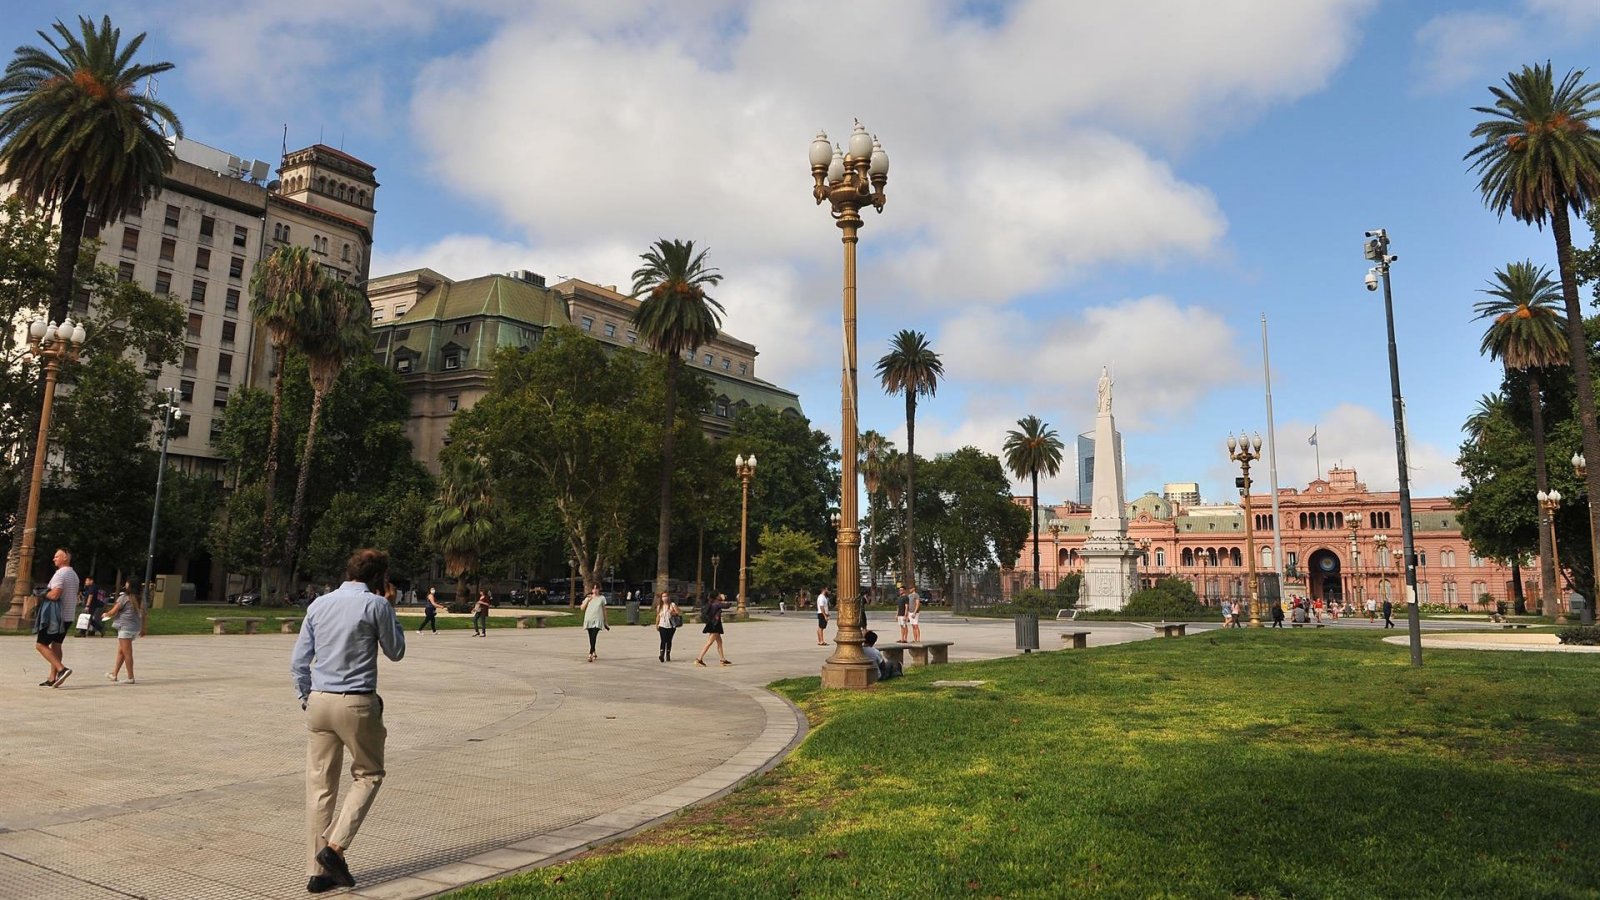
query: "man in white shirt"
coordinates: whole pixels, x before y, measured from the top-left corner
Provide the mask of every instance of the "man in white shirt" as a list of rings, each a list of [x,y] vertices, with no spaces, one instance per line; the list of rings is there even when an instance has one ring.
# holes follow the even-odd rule
[[[36,649],[50,666],[50,677],[39,686],[58,687],[72,674],[72,670],[63,664],[63,645],[67,630],[75,623],[79,584],[78,576],[71,565],[71,552],[62,547],[55,552],[53,561],[57,568],[49,582],[46,596],[43,602],[54,602],[59,612],[59,628],[55,630],[40,628],[36,634]]]
[[[816,599],[817,621],[817,644],[826,647],[825,631],[829,616],[829,606],[828,589],[823,586]]]

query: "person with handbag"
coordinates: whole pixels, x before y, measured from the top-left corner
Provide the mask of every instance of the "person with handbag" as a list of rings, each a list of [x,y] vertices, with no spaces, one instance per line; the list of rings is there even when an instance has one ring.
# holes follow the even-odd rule
[[[584,625],[589,641],[588,661],[593,663],[597,658],[596,650],[598,633],[603,629],[609,631],[609,625],[606,620],[606,599],[596,584],[590,591],[582,606]]]
[[[121,591],[107,615],[116,631],[118,645],[113,671],[105,674],[115,684],[125,664],[128,673],[127,684],[136,684],[134,673],[133,641],[147,633],[146,617],[138,594],[131,581],[124,581]]]
[[[656,606],[656,625],[660,641],[660,648],[658,654],[658,662],[670,661],[673,640],[676,632],[683,624],[683,618],[679,605],[672,601],[668,592],[664,591],[659,594]]]

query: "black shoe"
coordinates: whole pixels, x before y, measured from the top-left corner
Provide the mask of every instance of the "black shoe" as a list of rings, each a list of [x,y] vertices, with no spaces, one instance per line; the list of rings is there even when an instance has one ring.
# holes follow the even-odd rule
[[[665,662],[665,651],[660,651],[662,652],[658,652],[658,662]]]
[[[306,889],[310,893],[321,893],[338,888],[340,886],[330,876],[324,875],[314,875],[309,878]]]
[[[63,668],[63,670],[59,673],[51,684],[51,687],[59,687],[71,675],[73,670],[69,668]]]
[[[44,681],[39,683],[39,687],[53,687],[55,678],[54,674],[51,677]]]
[[[324,847],[316,854],[316,860],[328,873],[328,877],[335,886],[348,887],[354,887],[356,883],[343,857],[328,847]]]

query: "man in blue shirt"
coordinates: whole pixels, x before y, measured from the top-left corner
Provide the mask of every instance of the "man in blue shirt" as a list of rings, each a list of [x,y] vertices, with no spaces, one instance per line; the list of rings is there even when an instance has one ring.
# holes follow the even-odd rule
[[[379,648],[389,659],[399,661],[405,653],[404,633],[393,610],[394,591],[387,578],[388,554],[372,549],[358,550],[347,563],[346,581],[333,591],[317,598],[308,608],[291,659],[291,672],[307,721],[309,740],[307,759],[308,892],[316,893],[356,884],[343,857],[371,805],[384,776],[385,731],[382,699],[376,692]],[[338,793],[342,755],[346,747],[350,750],[352,786],[336,818],[333,811]]]

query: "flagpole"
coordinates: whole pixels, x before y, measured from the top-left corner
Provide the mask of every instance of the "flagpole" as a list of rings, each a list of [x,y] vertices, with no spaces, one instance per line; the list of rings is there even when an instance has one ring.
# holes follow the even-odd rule
[[[1276,572],[1279,598],[1283,597],[1284,571],[1284,558],[1281,531],[1279,503],[1279,488],[1275,449],[1275,428],[1270,377],[1270,364],[1268,344],[1267,318],[1263,312],[1261,319],[1266,412],[1268,432],[1268,454],[1271,491],[1272,526],[1274,553],[1274,568]]]
[[[1320,448],[1317,431],[1318,426],[1314,426],[1314,430],[1309,442],[1313,446],[1315,451],[1316,469],[1315,475],[1313,480],[1321,480],[1323,476],[1320,461]]]

